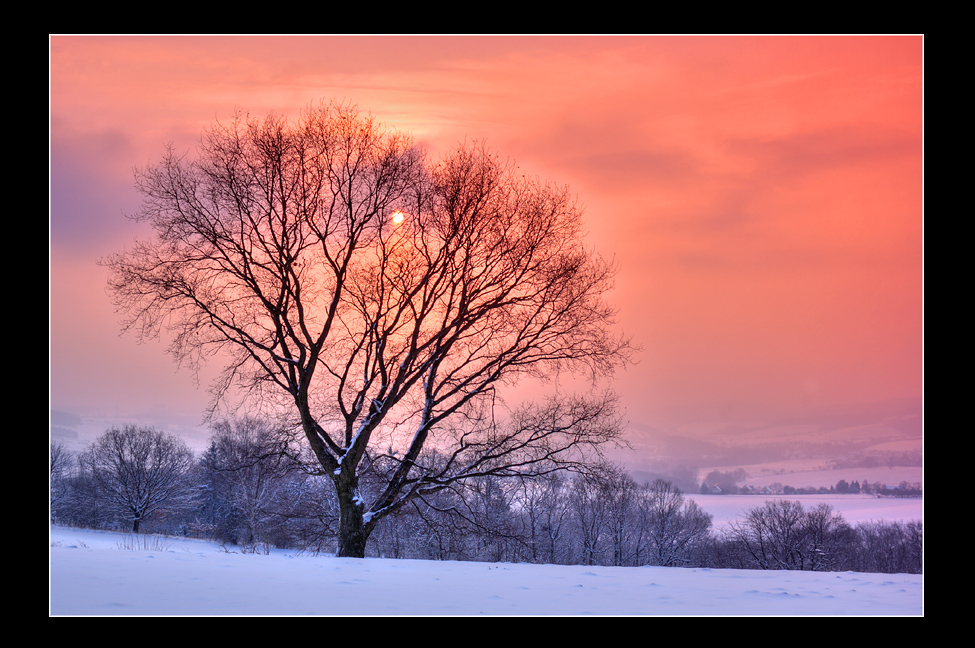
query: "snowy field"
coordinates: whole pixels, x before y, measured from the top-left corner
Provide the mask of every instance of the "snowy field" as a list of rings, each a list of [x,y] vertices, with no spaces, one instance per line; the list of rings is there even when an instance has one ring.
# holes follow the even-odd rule
[[[686,497],[694,500],[705,511],[713,516],[713,524],[716,529],[732,521],[744,518],[746,512],[750,509],[762,506],[766,500],[779,499],[799,501],[806,510],[812,509],[822,502],[830,505],[834,511],[840,513],[850,525],[883,520],[891,522],[908,522],[916,520],[923,521],[923,500],[919,498],[898,498],[888,497],[880,498],[870,495],[857,494],[815,495],[787,495],[775,496],[753,495],[713,495],[687,494]]]
[[[423,615],[432,616],[455,615],[572,615],[685,615],[742,616],[803,615],[917,616],[923,614],[923,575],[769,571],[527,565],[380,559],[343,559],[275,551],[268,555],[229,553],[219,546],[205,541],[148,537],[135,540],[129,535],[52,526],[50,538],[50,615]]]

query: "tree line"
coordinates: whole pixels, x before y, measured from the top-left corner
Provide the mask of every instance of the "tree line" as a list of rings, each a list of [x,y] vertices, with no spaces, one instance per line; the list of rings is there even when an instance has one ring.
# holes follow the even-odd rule
[[[805,487],[795,487],[776,482],[760,488],[749,485],[738,486],[739,482],[743,481],[748,477],[744,470],[740,468],[727,472],[713,470],[705,478],[700,487],[700,494],[796,495],[819,494],[872,494],[891,497],[923,497],[921,484],[901,481],[894,487],[878,481],[871,483],[867,480],[862,482],[855,480],[851,482],[841,479],[833,486]]]
[[[727,527],[715,528],[709,515],[670,482],[660,478],[640,485],[617,465],[593,464],[587,470],[559,471],[522,478],[487,475],[457,483],[415,499],[378,523],[366,546],[366,555],[394,558],[630,566],[642,565],[753,569],[779,569],[922,573],[922,522],[880,522],[852,525],[826,504],[807,509],[801,503],[782,499],[767,500]],[[181,439],[151,428],[128,425],[110,429],[76,456],[56,442],[51,445],[50,513],[52,522],[79,527],[172,534],[213,540],[236,552],[266,552],[275,547],[310,552],[335,552],[340,539],[341,511],[333,488],[289,430],[259,419],[236,419],[214,424],[206,451],[196,458]],[[360,483],[364,498],[386,482],[378,465],[374,475],[366,470]]]

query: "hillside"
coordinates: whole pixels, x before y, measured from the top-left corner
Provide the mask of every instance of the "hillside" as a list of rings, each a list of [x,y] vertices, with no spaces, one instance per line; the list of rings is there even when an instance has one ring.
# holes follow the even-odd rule
[[[895,399],[878,403],[854,405],[828,413],[813,410],[802,416],[744,424],[727,425],[723,428],[690,425],[668,431],[631,423],[626,431],[630,448],[613,453],[613,459],[626,466],[639,482],[662,478],[672,481],[687,493],[698,492],[706,475],[713,470],[728,472],[741,469],[749,476],[744,484],[759,488],[776,483],[797,487],[832,486],[841,479],[876,482],[892,485],[905,481],[922,484],[923,432],[923,405],[920,399]]]

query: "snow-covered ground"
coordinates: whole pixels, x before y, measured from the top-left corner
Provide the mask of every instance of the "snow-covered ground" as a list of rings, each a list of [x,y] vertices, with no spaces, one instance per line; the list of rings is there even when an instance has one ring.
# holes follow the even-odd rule
[[[719,527],[732,521],[744,518],[746,512],[750,509],[763,506],[765,501],[773,498],[799,501],[805,510],[811,509],[822,503],[830,505],[834,511],[840,513],[847,522],[852,525],[883,520],[890,522],[907,522],[917,520],[923,521],[923,500],[919,498],[878,497],[862,494],[792,495],[771,496],[757,495],[715,495],[687,494],[687,497],[696,501],[701,508],[713,516],[713,526]]]
[[[923,579],[922,575],[811,572],[563,566],[378,559],[343,559],[273,550],[269,555],[230,553],[210,542],[150,537],[135,540],[129,535],[52,526],[50,537],[50,614],[59,615],[654,615],[923,615]]]

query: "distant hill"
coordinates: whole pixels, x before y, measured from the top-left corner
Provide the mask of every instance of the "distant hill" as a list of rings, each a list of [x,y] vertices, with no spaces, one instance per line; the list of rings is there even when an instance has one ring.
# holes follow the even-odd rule
[[[52,409],[50,412],[50,422],[52,429],[56,426],[61,427],[74,427],[82,425],[83,421],[79,416]]]
[[[667,431],[636,423],[628,427],[627,434],[632,450],[615,453],[614,458],[624,464],[640,480],[662,477],[688,488],[695,478],[713,468],[725,470],[743,466],[750,473],[757,473],[758,467],[766,471],[770,465],[789,466],[793,469],[806,469],[905,466],[921,466],[923,438],[923,402],[919,399],[896,399],[880,402],[814,409],[801,414],[769,421],[735,425],[696,426]]]

